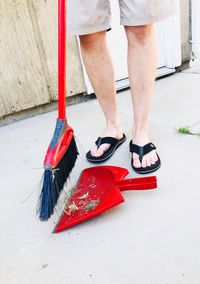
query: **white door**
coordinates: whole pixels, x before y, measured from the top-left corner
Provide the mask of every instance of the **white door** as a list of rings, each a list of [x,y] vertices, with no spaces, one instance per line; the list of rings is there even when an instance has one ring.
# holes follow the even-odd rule
[[[198,0],[193,0],[191,1],[192,11],[192,50],[194,54],[194,59],[198,60],[198,64],[200,60],[200,19],[199,15],[200,7],[200,1]]]
[[[180,11],[178,14],[156,24],[157,45],[158,49],[158,70],[157,75],[160,76],[175,72],[175,67],[181,65],[181,51],[180,28]],[[120,26],[120,22],[118,1],[111,1],[112,11],[112,30],[108,32],[108,41],[115,69],[116,79],[116,83],[117,89],[121,89],[129,86],[127,67],[127,43],[125,35],[123,26]],[[88,93],[94,93],[90,83],[85,70],[84,71],[85,77]]]

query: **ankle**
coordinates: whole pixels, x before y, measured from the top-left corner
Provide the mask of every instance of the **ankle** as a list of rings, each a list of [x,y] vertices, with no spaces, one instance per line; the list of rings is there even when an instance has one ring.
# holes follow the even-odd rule
[[[113,123],[115,124],[111,123],[113,124],[108,123],[110,124],[107,123],[103,133],[102,132],[103,136],[112,136],[116,138],[117,139],[118,139],[122,138],[123,134],[122,130],[121,125],[117,123],[118,124]]]
[[[137,126],[134,126],[132,132],[134,134],[147,134],[148,133],[148,129],[147,125],[141,125]]]
[[[148,134],[148,129],[145,125],[145,127],[134,127],[132,133],[132,139],[133,143],[137,144],[141,146],[142,146],[147,143],[148,143],[149,139]]]
[[[107,121],[106,124],[106,128],[112,130],[121,130],[122,128],[120,122],[116,121],[112,122],[111,121]]]

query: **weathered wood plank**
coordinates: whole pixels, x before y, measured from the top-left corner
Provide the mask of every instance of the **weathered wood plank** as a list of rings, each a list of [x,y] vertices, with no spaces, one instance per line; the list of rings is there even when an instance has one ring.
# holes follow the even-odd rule
[[[40,43],[43,49],[40,53],[43,60],[43,64],[45,69],[45,73],[48,78],[50,88],[50,92],[51,100],[57,99],[57,42],[57,37],[58,39],[57,30],[57,15],[58,11],[57,0],[42,1],[40,0],[31,0],[34,10],[35,16],[35,20],[37,21],[39,37],[41,42]]]
[[[1,97],[0,98],[0,118],[6,114],[5,109],[3,105]]]
[[[58,7],[57,5],[58,1],[54,0],[43,1],[39,0],[32,0],[34,7],[39,28],[43,47],[47,64],[50,83],[51,97],[53,100],[57,99],[57,40],[58,36],[57,32],[58,28],[57,24],[58,22],[57,16],[58,12]],[[85,87],[81,65],[76,40],[75,38],[71,38],[68,42],[67,47],[67,94],[68,96],[85,92]]]
[[[68,91],[68,95],[72,95],[81,93],[86,92],[86,88],[84,79],[83,74],[83,70],[81,64],[80,58],[77,41],[75,37],[69,37],[67,41],[67,81]]]
[[[0,1],[0,96],[2,101],[3,107],[0,104],[0,114],[1,116],[26,109],[49,102],[49,91],[43,73],[43,68],[41,64],[40,55],[35,41],[35,37],[32,24],[29,13],[26,0],[9,0],[5,1]]]

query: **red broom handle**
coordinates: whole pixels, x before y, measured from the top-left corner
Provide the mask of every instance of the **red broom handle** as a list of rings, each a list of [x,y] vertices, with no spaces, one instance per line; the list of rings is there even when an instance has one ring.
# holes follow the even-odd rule
[[[66,0],[58,0],[58,119],[62,120],[66,119]]]

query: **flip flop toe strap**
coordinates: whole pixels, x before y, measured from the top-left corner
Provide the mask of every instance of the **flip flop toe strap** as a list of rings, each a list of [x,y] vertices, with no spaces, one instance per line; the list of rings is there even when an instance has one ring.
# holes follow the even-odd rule
[[[103,144],[110,144],[111,146],[115,145],[118,141],[116,138],[112,137],[102,137],[104,138],[99,137],[95,143],[96,144],[98,148]]]
[[[139,159],[141,163],[143,156],[147,154],[153,150],[157,149],[156,148],[154,144],[150,142],[143,146],[139,146],[135,144],[132,144],[132,141],[130,141],[130,152],[133,153],[133,152],[139,155]]]

